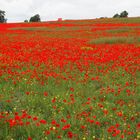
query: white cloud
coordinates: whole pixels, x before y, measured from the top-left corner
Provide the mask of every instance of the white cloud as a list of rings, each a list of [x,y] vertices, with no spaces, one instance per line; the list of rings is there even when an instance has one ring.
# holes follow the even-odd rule
[[[53,20],[59,18],[57,17],[61,17],[65,19],[78,19],[83,18],[83,19],[100,17],[104,16],[111,17],[116,13],[120,13],[121,11],[126,10],[129,12],[129,16],[139,16],[140,2],[139,0],[90,0],[0,0],[0,9],[6,11],[6,17],[8,20],[8,22],[25,21],[23,20],[28,19],[35,14],[40,14],[42,20]]]

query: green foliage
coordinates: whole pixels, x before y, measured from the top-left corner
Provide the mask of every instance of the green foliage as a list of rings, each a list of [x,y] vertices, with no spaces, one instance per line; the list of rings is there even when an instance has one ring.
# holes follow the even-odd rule
[[[124,18],[128,17],[128,12],[126,11],[122,11],[120,14],[120,16],[118,13],[113,16],[113,18]]]
[[[5,11],[0,10],[0,23],[5,23],[6,22],[5,15]]]
[[[27,19],[23,21],[26,23],[29,21]]]
[[[40,22],[41,20],[40,16],[41,15],[38,14],[34,15],[34,16],[30,18],[30,22]]]
[[[120,13],[120,17],[125,17],[123,18],[128,17],[128,12],[126,11],[124,11]]]
[[[119,18],[120,16],[118,13],[114,15],[113,18]]]

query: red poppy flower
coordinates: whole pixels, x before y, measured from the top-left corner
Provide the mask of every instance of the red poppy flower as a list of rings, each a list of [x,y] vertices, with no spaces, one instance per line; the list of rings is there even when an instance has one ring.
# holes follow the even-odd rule
[[[71,126],[72,125],[68,124],[64,126],[63,125],[62,130],[64,130],[69,129]]]

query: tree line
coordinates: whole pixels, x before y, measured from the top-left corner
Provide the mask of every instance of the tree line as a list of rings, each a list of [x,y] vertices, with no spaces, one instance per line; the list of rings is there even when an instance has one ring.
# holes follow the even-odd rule
[[[33,16],[29,19],[29,21],[28,20],[24,20],[24,22],[37,22],[41,22],[41,19],[39,14],[37,14]],[[7,19],[5,17],[5,11],[1,10],[0,11],[0,23],[6,23],[7,21]]]
[[[126,11],[121,12],[119,15],[118,13],[113,16],[113,18],[123,18],[128,17],[128,12]]]
[[[28,20],[27,19],[23,21],[26,22],[41,22],[41,19],[39,14],[37,14],[33,16]],[[126,11],[121,12],[119,15],[118,13],[113,16],[113,18],[124,18],[128,17],[128,12]],[[0,11],[0,23],[6,23],[7,21],[7,19],[5,17],[5,11],[1,10]]]

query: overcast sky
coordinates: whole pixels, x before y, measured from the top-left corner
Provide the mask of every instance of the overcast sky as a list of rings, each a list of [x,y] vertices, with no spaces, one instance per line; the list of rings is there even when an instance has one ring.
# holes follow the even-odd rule
[[[8,20],[8,22],[21,22],[27,19],[36,14],[40,15],[42,21],[55,20],[60,17],[64,19],[87,19],[92,18],[90,19],[101,17],[112,17],[115,13],[119,13],[123,11],[124,10],[128,11],[130,17],[131,16],[140,16],[140,0],[0,0],[0,9],[5,11],[6,13],[6,17]]]

